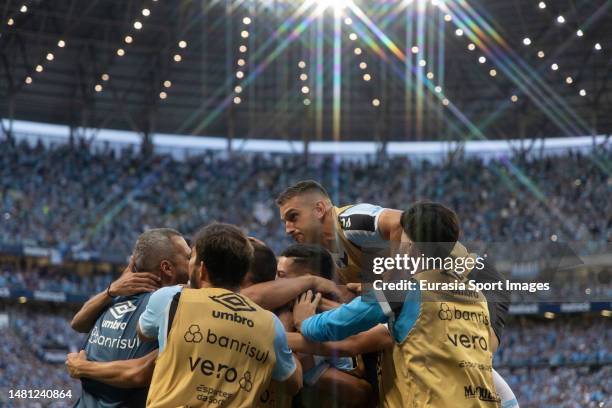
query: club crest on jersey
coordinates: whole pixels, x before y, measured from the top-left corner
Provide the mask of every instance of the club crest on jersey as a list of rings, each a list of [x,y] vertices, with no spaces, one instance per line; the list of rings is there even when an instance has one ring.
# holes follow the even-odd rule
[[[227,293],[221,295],[213,296],[209,296],[210,299],[220,304],[233,311],[238,312],[242,312],[255,311],[255,308],[248,303],[243,297],[235,293]]]
[[[135,311],[137,308],[132,302],[128,300],[129,301],[121,302],[116,304],[112,307],[110,309],[110,313],[117,319],[121,319],[128,313]]]

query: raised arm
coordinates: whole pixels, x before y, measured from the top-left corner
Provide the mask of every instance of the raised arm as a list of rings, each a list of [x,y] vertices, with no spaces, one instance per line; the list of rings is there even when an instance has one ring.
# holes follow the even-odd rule
[[[300,333],[287,333],[289,347],[295,352],[317,355],[347,357],[355,356],[362,354],[380,351],[393,346],[393,340],[387,328],[383,325],[379,324],[371,329],[346,338],[340,341],[324,342],[321,343],[308,340]]]
[[[379,304],[375,302],[364,302],[360,296],[349,303],[329,311],[314,315],[320,299],[319,293],[314,298],[310,291],[301,296],[296,302],[293,309],[295,326],[307,339],[317,341],[334,341],[341,340],[361,332],[366,331],[380,323],[386,323],[387,317]]]
[[[403,211],[392,209],[384,209],[381,213],[378,220],[378,227],[380,235],[386,240],[400,243],[403,230],[400,223],[400,219]]]
[[[85,351],[81,349],[80,353],[71,353],[67,355],[66,366],[72,378],[89,378],[98,381],[120,388],[138,388],[148,386],[151,380],[154,368],[158,350],[154,350],[141,358],[128,360],[120,360],[109,362],[100,362],[88,361]]]
[[[112,302],[113,297],[120,296],[127,296],[144,292],[151,292],[157,290],[160,284],[160,278],[151,273],[143,272],[135,273],[131,271],[131,262],[119,278],[112,283],[107,290],[99,293],[87,301],[75,315],[71,322],[71,327],[76,331],[82,333],[88,333],[93,327],[98,317]]]
[[[329,280],[317,276],[310,275],[294,278],[290,278],[278,279],[253,285],[241,290],[241,294],[246,296],[260,306],[268,310],[274,310],[290,302],[306,291],[312,290],[335,299],[345,300],[350,292],[339,289],[335,283]]]

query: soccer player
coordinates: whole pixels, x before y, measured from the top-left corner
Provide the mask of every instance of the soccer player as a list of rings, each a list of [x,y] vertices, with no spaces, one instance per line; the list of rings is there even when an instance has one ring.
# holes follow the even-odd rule
[[[499,407],[500,401],[493,384],[490,320],[485,299],[481,292],[420,290],[407,291],[405,299],[398,309],[384,302],[365,302],[361,297],[336,309],[313,316],[320,294],[315,297],[309,292],[301,296],[294,308],[294,319],[297,327],[307,339],[318,341],[340,340],[390,320],[394,347],[383,355],[380,378],[381,404],[385,407],[425,406],[445,408],[450,406],[473,407]],[[418,203],[402,214],[401,223],[403,229],[402,242],[407,244],[410,256],[448,257],[459,236],[459,224],[455,213],[438,203]],[[465,274],[444,270],[420,270],[412,277],[415,282],[450,284],[467,281]]]
[[[88,334],[84,349],[78,357],[72,353],[71,358],[89,359],[95,362],[108,362],[118,360],[138,360],[142,367],[152,367],[156,354],[157,342],[143,343],[138,339],[136,326],[139,317],[144,311],[152,292],[161,286],[175,285],[179,283],[186,283],[188,279],[188,264],[191,250],[180,233],[172,229],[159,228],[149,230],[140,235],[135,245],[130,265],[124,272],[121,277],[110,285],[106,291],[100,293],[87,301],[73,319],[71,325],[74,330]],[[145,406],[147,389],[132,372],[126,370],[121,381],[108,384],[89,378],[82,377],[82,394],[76,404],[77,407],[110,407]]]
[[[160,289],[152,295],[145,311],[139,319],[139,334],[143,339],[158,340],[160,348],[147,399],[147,407],[160,407],[209,404],[238,407],[253,407],[272,379],[286,383],[289,396],[297,393],[302,385],[301,367],[288,347],[284,328],[278,318],[238,292],[240,283],[248,271],[253,255],[253,247],[246,236],[235,226],[227,224],[212,224],[202,229],[196,236],[189,266],[191,288],[176,286]]]
[[[272,250],[262,242],[250,236],[249,240],[254,248],[254,259],[248,272],[242,280],[240,293],[266,309],[274,310],[292,301],[299,295],[310,289],[336,298],[343,295],[332,281],[313,275],[303,276],[290,279],[274,280],[276,276],[276,258]],[[152,352],[142,357],[127,360],[101,361],[88,361],[85,351],[68,354],[66,364],[70,374],[73,378],[87,378],[119,388],[137,388],[148,387],[151,381],[157,355],[157,346]],[[129,287],[137,292],[142,291],[130,278],[123,286]],[[283,314],[291,319],[287,326],[293,327],[292,314]],[[267,401],[273,398],[269,393],[264,397]],[[112,294],[117,290],[114,283],[111,289]],[[328,300],[329,305],[337,306],[338,304]],[[84,315],[74,320],[83,320]],[[139,278],[142,274],[133,274]],[[152,285],[148,290],[155,290]],[[99,297],[107,295],[101,293]],[[93,311],[95,318],[97,312]]]
[[[321,403],[333,397],[333,404],[344,407],[361,407],[372,398],[372,388],[368,382],[353,375],[355,368],[351,358],[344,356],[338,356],[332,353],[327,353],[323,356],[311,353],[312,355],[307,363],[304,363],[304,383],[310,387],[302,392],[302,399],[306,401],[319,397]],[[284,249],[279,258],[277,272],[279,279],[294,278],[309,275],[320,276],[327,279],[331,279],[334,272],[334,264],[331,254],[323,246],[312,244],[294,244]],[[290,315],[292,329],[293,325],[292,315]],[[306,369],[306,364],[309,364],[309,369]],[[311,406],[315,401],[310,401]]]
[[[402,211],[364,203],[337,207],[332,204],[329,194],[319,183],[313,180],[305,180],[297,183],[284,190],[276,200],[286,232],[297,242],[318,244],[331,251],[336,263],[336,279],[344,284],[360,282],[360,272],[366,269],[369,254],[385,251],[392,256],[396,252],[402,237],[403,229],[400,222]],[[487,299],[493,330],[496,335],[492,340],[496,349],[503,334],[510,298],[508,293],[498,291],[494,293],[484,292]],[[503,282],[504,278],[493,265],[485,260],[483,269],[475,268],[465,273],[476,282]],[[458,241],[450,254],[454,257],[475,257]]]

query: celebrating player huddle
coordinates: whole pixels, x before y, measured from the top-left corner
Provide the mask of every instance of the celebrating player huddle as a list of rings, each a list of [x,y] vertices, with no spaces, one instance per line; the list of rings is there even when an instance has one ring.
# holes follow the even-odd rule
[[[278,259],[265,243],[248,236],[235,225],[216,223],[201,228],[189,245],[179,232],[164,228],[148,230],[137,239],[129,267],[107,290],[91,298],[73,318],[72,328],[89,334],[82,352],[69,354],[66,363],[71,376],[81,378],[83,391],[77,407],[289,407],[293,406],[390,407],[518,407],[515,397],[502,378],[492,368],[492,356],[503,334],[508,299],[470,290],[421,290],[385,291],[372,289],[370,277],[374,256],[422,256],[478,259],[459,242],[459,222],[455,213],[439,203],[419,202],[401,212],[365,203],[335,208],[324,188],[314,181],[302,181],[286,189],[276,201],[287,232],[297,243],[284,250]],[[481,268],[462,270],[417,268],[407,279],[412,282],[432,282],[448,284],[497,281],[503,279],[485,260]],[[389,283],[407,278],[399,271],[386,268],[378,277]]]

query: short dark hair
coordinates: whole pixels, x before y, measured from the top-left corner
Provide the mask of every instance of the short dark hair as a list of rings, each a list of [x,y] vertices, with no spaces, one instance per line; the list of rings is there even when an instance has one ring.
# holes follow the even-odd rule
[[[435,202],[424,201],[415,203],[407,210],[403,212],[400,221],[401,226],[408,236],[423,253],[425,256],[433,256],[445,257],[450,254],[454,245],[459,240],[460,228],[459,221],[455,212],[443,205]]]
[[[314,244],[293,244],[286,248],[280,255],[292,259],[297,263],[306,267],[316,274],[324,278],[331,280],[333,277],[335,266],[331,253],[322,246]]]
[[[255,284],[275,280],[277,268],[277,260],[275,255],[271,248],[264,243],[252,237],[248,237],[254,249],[254,256],[249,271],[251,284]]]
[[[208,279],[213,286],[225,288],[233,288],[238,286],[249,269],[253,256],[253,247],[244,233],[234,225],[222,223],[213,223],[201,229],[196,235],[194,239],[196,255],[196,266],[203,262],[208,272]]]
[[[330,197],[326,190],[321,184],[314,180],[304,180],[296,183],[297,184],[292,185],[279,194],[276,200],[276,204],[280,206],[286,203],[287,201],[296,196],[311,192],[317,192],[329,199]]]
[[[160,271],[160,263],[164,260],[174,261],[177,254],[177,250],[174,242],[172,242],[172,238],[176,236],[181,237],[182,235],[176,230],[169,228],[156,228],[147,230],[138,237],[133,250],[134,266],[136,271],[149,272],[155,273]]]

